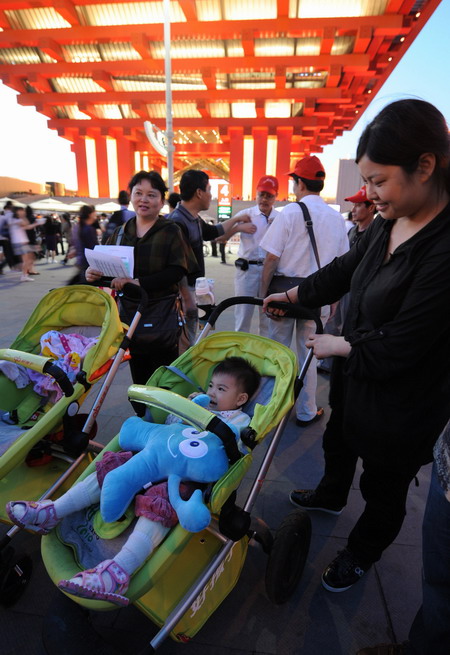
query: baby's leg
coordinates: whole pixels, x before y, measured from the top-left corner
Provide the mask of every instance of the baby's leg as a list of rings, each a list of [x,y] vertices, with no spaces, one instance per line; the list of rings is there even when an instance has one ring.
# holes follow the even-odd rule
[[[134,530],[119,553],[111,560],[105,560],[92,569],[87,570],[77,574],[69,580],[62,580],[58,583],[58,587],[71,594],[80,597],[107,600],[118,605],[126,605],[129,601],[124,595],[128,588],[131,575],[142,565],[153,550],[163,539],[170,529],[159,523],[141,516],[138,520]]]
[[[142,565],[152,552],[162,541],[170,529],[159,522],[153,521],[143,516],[140,516],[132,533],[119,553],[114,557],[114,561],[120,565],[130,576]]]
[[[50,500],[38,501],[11,501],[5,506],[9,517],[13,522],[21,527],[35,532],[39,534],[46,534],[57,525],[60,520],[69,514],[99,502],[100,496],[100,488],[97,481],[97,473],[92,473],[82,481],[74,486],[54,502]]]

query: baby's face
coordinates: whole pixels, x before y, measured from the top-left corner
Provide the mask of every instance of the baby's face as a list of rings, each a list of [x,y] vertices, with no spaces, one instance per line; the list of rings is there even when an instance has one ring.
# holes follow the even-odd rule
[[[212,376],[209,386],[207,390],[207,394],[210,398],[210,409],[214,411],[230,411],[241,407],[248,400],[248,395],[241,390],[233,376],[219,373]]]

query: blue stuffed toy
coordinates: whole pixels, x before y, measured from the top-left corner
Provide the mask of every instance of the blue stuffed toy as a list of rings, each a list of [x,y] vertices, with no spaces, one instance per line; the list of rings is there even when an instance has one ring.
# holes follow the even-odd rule
[[[179,492],[180,481],[208,483],[217,481],[229,468],[229,462],[222,442],[218,436],[208,431],[200,432],[191,426],[181,423],[166,425],[151,423],[137,417],[132,417],[125,421],[120,431],[119,440],[120,447],[124,450],[130,450],[136,453],[128,462],[106,474],[102,489],[100,508],[102,518],[108,522],[114,522],[121,517],[136,494],[146,485],[167,479],[169,499],[178,516],[179,521],[183,528],[192,532],[198,532],[208,526],[211,518],[210,513],[203,501],[201,489],[195,490],[189,500],[183,501]],[[210,400],[208,396],[202,395],[193,400],[199,404],[205,405]],[[239,437],[238,429],[230,424],[237,438]]]

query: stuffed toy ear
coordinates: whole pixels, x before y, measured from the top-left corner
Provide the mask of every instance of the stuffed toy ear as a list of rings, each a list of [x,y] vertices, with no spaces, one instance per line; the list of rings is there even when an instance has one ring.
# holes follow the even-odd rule
[[[206,394],[200,394],[191,400],[191,401],[205,408],[207,408],[210,402],[210,397]],[[240,437],[240,429],[236,426],[229,422],[223,417],[219,416],[233,431],[235,435],[237,441]]]
[[[205,408],[209,406],[210,400],[209,396],[206,394],[199,394],[199,395],[193,398],[192,401],[193,402],[198,405]]]

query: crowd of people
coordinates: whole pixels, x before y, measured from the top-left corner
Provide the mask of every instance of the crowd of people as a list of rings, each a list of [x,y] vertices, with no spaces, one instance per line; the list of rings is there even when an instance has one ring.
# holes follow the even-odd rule
[[[156,367],[170,364],[177,354],[195,342],[198,324],[194,282],[205,275],[203,240],[224,244],[235,232],[241,234],[235,277],[235,295],[259,296],[265,299],[259,318],[259,333],[294,348],[301,364],[310,348],[318,360],[332,358],[330,397],[331,414],[323,435],[324,474],[315,489],[293,489],[289,500],[298,508],[338,515],[344,510],[359,458],[364,468],[358,484],[365,504],[344,548],[322,572],[322,585],[329,592],[344,592],[358,582],[394,541],[403,524],[408,488],[422,466],[436,458],[423,528],[423,604],[413,624],[408,644],[368,647],[360,653],[407,653],[413,655],[443,655],[450,651],[450,429],[450,372],[445,364],[450,344],[450,320],[445,311],[446,292],[450,291],[450,150],[448,130],[444,117],[433,105],[417,99],[392,102],[367,126],[360,139],[356,159],[364,186],[346,199],[352,203],[352,227],[348,230],[342,216],[320,198],[326,173],[318,156],[306,156],[290,171],[296,201],[275,210],[279,182],[274,176],[264,175],[256,186],[256,205],[219,224],[210,224],[200,216],[211,204],[211,187],[207,173],[190,169],[181,176],[179,197],[171,197],[172,211],[166,218],[161,215],[167,188],[159,173],[142,171],[133,176],[129,185],[132,213],[123,195],[120,210],[111,220],[104,243],[133,246],[135,266],[133,276],[112,279],[111,287],[120,293],[129,281],[144,288],[150,300],[146,311],[153,317],[156,306],[165,331],[149,335],[141,325],[130,348],[132,381],[144,385]],[[83,250],[99,242],[101,231],[94,207],[85,206],[69,239],[77,254],[77,275],[71,282],[97,283],[103,273],[88,266]],[[29,234],[37,228],[23,210],[7,207],[5,213],[13,256],[21,258],[22,280],[31,279],[33,254]],[[302,430],[323,418],[324,410],[316,404],[317,366],[310,365],[296,407],[296,424]],[[315,324],[310,320],[284,318],[284,310],[270,308],[271,301],[298,303],[319,310],[325,334],[315,334]],[[54,260],[58,240],[53,218],[43,223],[47,259]],[[253,308],[236,309],[235,330],[250,332]],[[121,316],[128,324],[137,300],[120,303]],[[330,317],[335,321],[334,330],[325,329]],[[143,416],[144,408],[135,406],[138,415]]]

